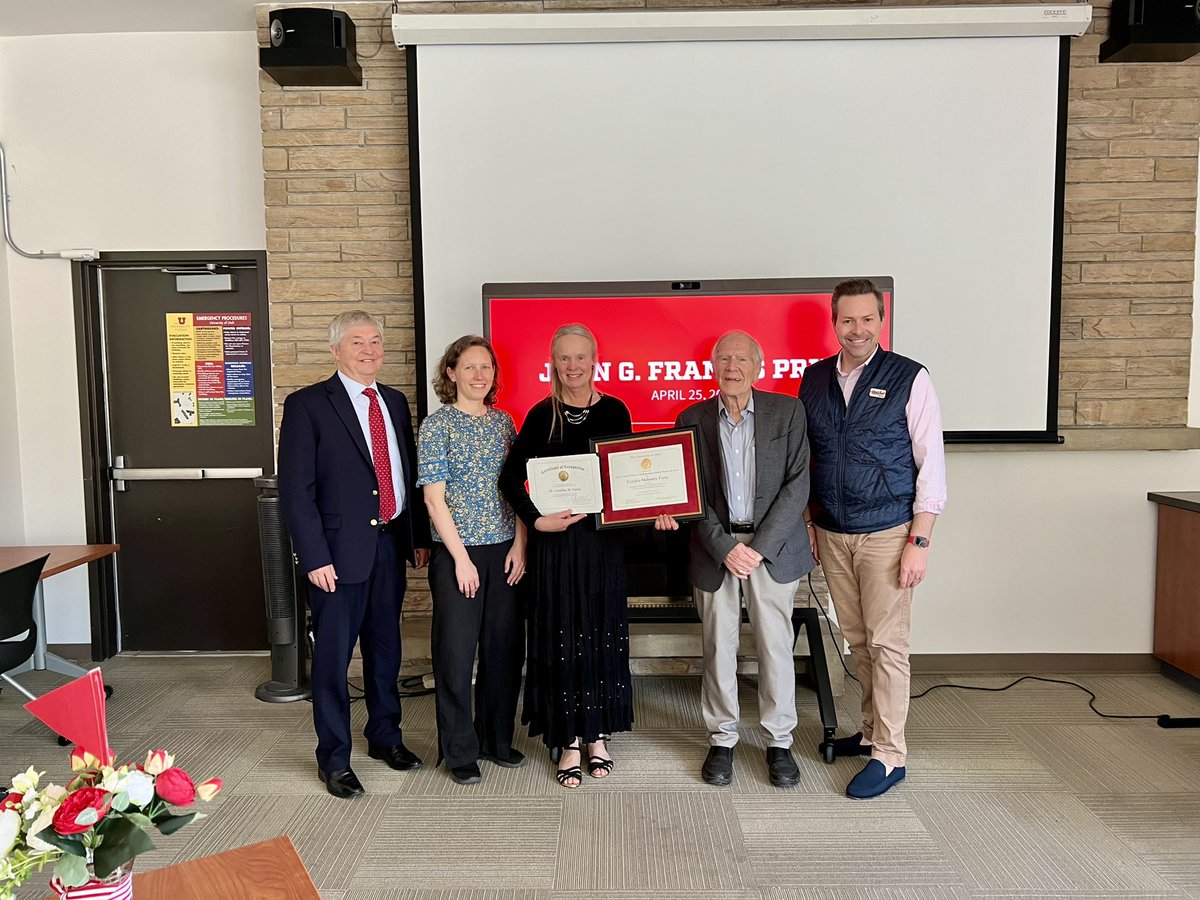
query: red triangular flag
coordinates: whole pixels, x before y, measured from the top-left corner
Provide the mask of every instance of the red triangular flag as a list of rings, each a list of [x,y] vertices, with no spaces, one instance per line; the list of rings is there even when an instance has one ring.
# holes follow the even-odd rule
[[[108,742],[106,723],[104,686],[100,669],[94,668],[84,675],[23,705],[27,710],[59,735],[95,756],[104,764],[110,764],[113,758]]]

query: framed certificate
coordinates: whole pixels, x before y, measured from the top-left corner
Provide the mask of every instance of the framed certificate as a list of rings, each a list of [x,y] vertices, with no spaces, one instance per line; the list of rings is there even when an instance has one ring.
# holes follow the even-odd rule
[[[542,515],[549,515],[567,510],[573,513],[600,513],[603,508],[603,498],[598,457],[592,453],[563,456],[533,458],[527,461],[527,476],[531,500]]]
[[[648,523],[661,514],[671,515],[680,520],[700,519],[705,513],[704,495],[698,449],[698,429],[692,426],[590,440],[597,455],[602,493],[602,509],[595,514],[598,529]]]

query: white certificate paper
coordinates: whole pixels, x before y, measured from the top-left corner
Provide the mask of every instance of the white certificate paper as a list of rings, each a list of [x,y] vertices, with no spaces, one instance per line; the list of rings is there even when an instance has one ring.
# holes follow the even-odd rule
[[[680,504],[687,501],[687,488],[685,475],[683,449],[678,443],[666,446],[645,448],[610,453],[607,457],[613,511],[619,511]]]
[[[549,515],[570,509],[573,514],[584,513],[597,513],[603,511],[603,499],[598,455],[590,453],[555,457],[545,457],[530,459],[527,463],[527,475],[531,499],[542,515]]]

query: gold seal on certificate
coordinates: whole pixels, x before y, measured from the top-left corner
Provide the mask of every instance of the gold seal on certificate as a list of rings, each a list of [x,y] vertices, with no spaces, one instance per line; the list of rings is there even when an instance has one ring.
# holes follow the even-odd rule
[[[567,510],[573,513],[600,513],[603,509],[603,498],[598,457],[591,453],[565,456],[533,458],[527,462],[527,475],[531,499],[542,515],[549,515]]]

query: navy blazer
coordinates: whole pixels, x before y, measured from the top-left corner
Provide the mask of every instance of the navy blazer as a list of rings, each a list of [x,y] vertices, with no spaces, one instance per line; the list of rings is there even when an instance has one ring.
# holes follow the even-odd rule
[[[353,404],[336,372],[330,379],[295,391],[286,398],[279,440],[278,477],[281,506],[301,571],[306,573],[330,564],[334,565],[339,581],[355,584],[369,579],[376,551],[379,510],[378,484],[371,455]],[[420,489],[416,487],[417,457],[409,406],[403,393],[381,384],[377,384],[394,426],[400,453],[400,465],[405,491],[405,511],[394,520],[399,552],[415,564],[414,549],[431,547],[428,516]]]

